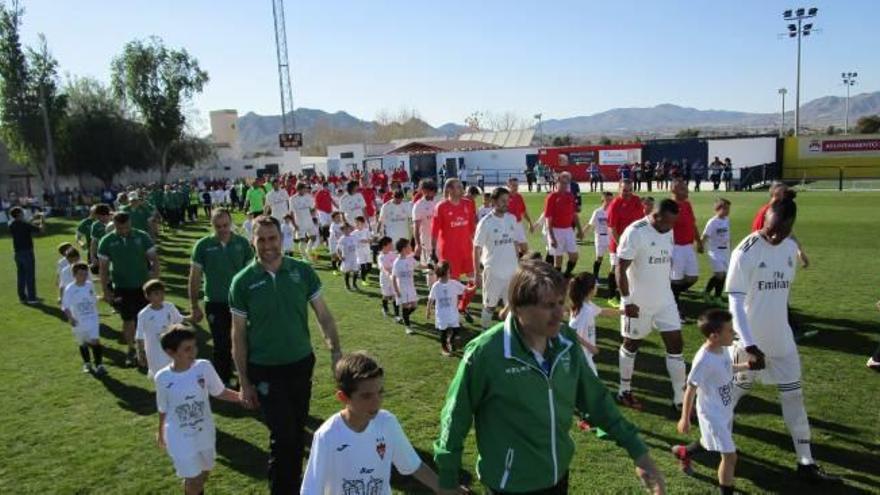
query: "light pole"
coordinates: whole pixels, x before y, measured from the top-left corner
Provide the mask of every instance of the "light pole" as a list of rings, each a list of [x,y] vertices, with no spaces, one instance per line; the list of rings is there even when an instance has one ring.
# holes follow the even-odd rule
[[[845,113],[845,119],[844,134],[848,134],[849,103],[850,97],[850,87],[856,84],[856,79],[858,75],[856,72],[845,72],[841,74],[842,80],[846,88]]]
[[[534,117],[537,121],[537,131],[540,145],[542,148],[544,144],[543,140],[542,117],[542,113],[538,113],[534,115]]]
[[[816,17],[818,9],[814,7],[809,9],[799,8],[795,10],[790,9],[783,12],[783,18],[787,21],[797,21],[797,24],[792,23],[788,25],[788,37],[792,38],[797,37],[797,66],[796,87],[795,120],[794,135],[799,136],[800,120],[799,110],[800,104],[801,57],[801,42],[802,36],[809,36],[813,27],[812,23],[803,24],[804,20]]]
[[[784,116],[785,112],[785,96],[787,93],[787,89],[785,88],[778,89],[778,93],[781,97],[781,116],[780,133],[780,137],[785,137],[785,120]]]

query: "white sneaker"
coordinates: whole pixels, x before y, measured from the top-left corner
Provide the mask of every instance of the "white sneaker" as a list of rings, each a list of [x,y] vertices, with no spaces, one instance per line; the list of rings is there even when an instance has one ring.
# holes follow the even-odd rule
[[[84,363],[82,367],[82,372],[87,374],[93,372],[93,368],[91,364],[92,363]]]
[[[867,362],[866,365],[869,369],[872,369],[876,371],[880,371],[880,362],[874,360],[873,357],[870,357]]]
[[[401,323],[403,321],[401,316],[396,316],[395,315],[394,320],[397,323]]]
[[[413,335],[414,333],[414,332],[409,326],[405,327],[405,333],[408,335]]]

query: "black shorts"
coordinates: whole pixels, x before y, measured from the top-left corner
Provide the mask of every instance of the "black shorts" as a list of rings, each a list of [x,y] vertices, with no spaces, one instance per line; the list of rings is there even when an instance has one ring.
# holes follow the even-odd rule
[[[140,288],[117,288],[113,290],[114,298],[114,307],[123,321],[133,321],[137,319],[138,314],[148,303],[142,289]]]

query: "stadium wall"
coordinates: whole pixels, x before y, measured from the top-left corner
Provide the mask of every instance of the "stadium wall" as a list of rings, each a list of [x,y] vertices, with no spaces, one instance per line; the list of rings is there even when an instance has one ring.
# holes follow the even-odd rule
[[[842,169],[845,178],[880,178],[880,134],[867,135],[823,136],[786,137],[783,148],[783,178],[788,180],[811,179],[838,179]]]

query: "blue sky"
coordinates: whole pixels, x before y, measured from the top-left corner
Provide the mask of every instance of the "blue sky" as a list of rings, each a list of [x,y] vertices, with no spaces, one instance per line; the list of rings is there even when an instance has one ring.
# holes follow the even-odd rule
[[[380,109],[415,108],[431,125],[462,121],[471,111],[514,112],[526,118],[541,111],[546,119],[590,114],[614,108],[671,103],[699,108],[768,112],[779,110],[778,87],[789,87],[789,109],[794,101],[796,41],[776,37],[786,29],[781,14],[787,7],[819,7],[815,25],[823,31],[804,39],[802,102],[824,95],[845,93],[839,76],[842,71],[858,71],[860,76],[854,93],[880,90],[880,37],[875,33],[880,4],[875,0],[818,1],[803,5],[769,0],[712,1],[467,1],[451,0],[446,2],[365,0],[308,2],[287,0],[287,26],[295,105],[332,111],[345,110],[360,118],[373,119]],[[185,47],[210,74],[211,82],[193,103],[204,123],[211,109],[228,108],[277,115],[280,107],[270,0],[21,0],[26,10],[22,38],[30,45],[43,32],[64,73],[92,76],[108,82],[110,61],[130,39],[157,35],[172,47]]]

